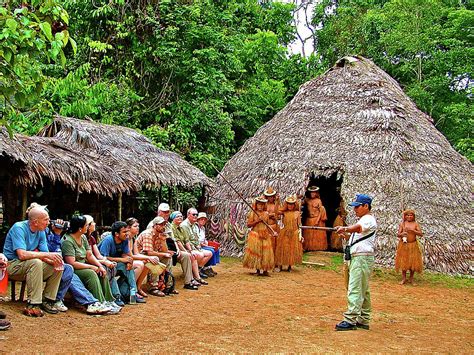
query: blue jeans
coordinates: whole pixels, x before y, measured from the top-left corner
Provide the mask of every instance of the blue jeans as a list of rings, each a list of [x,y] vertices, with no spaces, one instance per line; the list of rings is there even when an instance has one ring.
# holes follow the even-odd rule
[[[75,274],[72,266],[68,264],[65,264],[61,280],[57,294],[56,300],[63,300],[67,292],[70,291],[73,297],[78,303],[82,305],[86,305],[94,303],[98,301],[85,287],[79,277]]]
[[[119,296],[123,298],[127,299],[131,296],[136,296],[136,287],[135,274],[133,268],[130,270],[126,270],[126,263],[118,262],[116,268],[116,275],[118,276],[118,280],[114,277],[110,279],[110,282],[112,293],[115,297]]]

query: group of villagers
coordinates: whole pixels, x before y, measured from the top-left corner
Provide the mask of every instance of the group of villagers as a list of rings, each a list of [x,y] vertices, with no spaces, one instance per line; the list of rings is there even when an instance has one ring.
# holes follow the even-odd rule
[[[342,250],[342,236],[334,231],[330,236],[329,246],[326,230],[318,229],[304,229],[302,233],[300,226],[308,226],[325,227],[327,220],[326,210],[321,200],[318,186],[310,186],[307,190],[305,198],[302,200],[295,195],[291,195],[285,198],[284,202],[280,203],[277,193],[272,187],[267,188],[262,195],[255,198],[250,212],[247,218],[247,225],[251,230],[248,235],[243,262],[244,267],[250,269],[256,269],[256,275],[263,276],[270,276],[269,271],[279,272],[285,270],[290,272],[293,266],[302,263],[303,251],[313,251],[333,249]],[[402,279],[401,284],[412,283],[415,272],[421,273],[423,269],[423,260],[422,249],[418,238],[423,235],[420,225],[415,221],[415,210],[409,209],[403,212],[397,235],[398,242],[395,260],[395,269],[402,272]],[[346,213],[342,204],[337,210],[338,214],[333,223],[333,227],[344,226]],[[306,214],[304,222],[301,210],[304,205],[306,209]]]

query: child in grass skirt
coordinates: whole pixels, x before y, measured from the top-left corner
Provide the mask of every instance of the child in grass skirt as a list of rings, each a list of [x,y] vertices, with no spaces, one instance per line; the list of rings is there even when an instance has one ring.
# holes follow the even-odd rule
[[[256,198],[252,207],[255,211],[251,211],[247,219],[247,226],[252,229],[248,235],[243,264],[244,268],[257,269],[256,275],[270,276],[268,271],[273,269],[274,265],[274,256],[271,239],[272,233],[267,226],[269,219],[269,215],[266,209],[266,204],[267,200],[262,196]],[[261,275],[260,271],[264,271]]]
[[[399,239],[395,261],[395,270],[397,271],[402,270],[402,279],[401,284],[409,283],[413,283],[414,272],[422,273],[423,267],[423,260],[421,248],[416,236],[422,236],[423,234],[419,225],[415,220],[415,210],[405,210],[403,213],[403,222],[400,224],[397,236]],[[410,276],[409,281],[407,281],[407,271],[410,271]]]

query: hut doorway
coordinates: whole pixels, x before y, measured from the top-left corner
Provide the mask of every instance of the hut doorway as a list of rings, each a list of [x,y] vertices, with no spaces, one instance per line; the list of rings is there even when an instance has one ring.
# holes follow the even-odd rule
[[[341,187],[343,180],[342,175],[335,172],[330,177],[318,176],[312,175],[308,186],[316,186],[320,188],[319,190],[322,203],[326,210],[327,216],[326,227],[332,227],[335,220],[339,213],[338,209],[340,206],[342,200],[340,192],[341,192]],[[328,231],[328,246],[331,245],[330,241],[330,237],[331,233]]]

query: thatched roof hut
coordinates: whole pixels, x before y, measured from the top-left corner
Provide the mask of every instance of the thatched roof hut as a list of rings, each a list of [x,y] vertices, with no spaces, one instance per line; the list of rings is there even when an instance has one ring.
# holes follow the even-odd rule
[[[474,216],[472,212],[473,168],[469,161],[454,150],[444,136],[435,128],[430,117],[419,110],[398,85],[396,81],[369,60],[358,57],[348,57],[342,59],[325,74],[304,84],[292,101],[271,120],[261,127],[256,133],[224,167],[222,174],[248,201],[271,185],[283,197],[294,193],[303,194],[309,183],[320,185],[324,204],[339,198],[346,205],[358,192],[374,195],[373,211],[379,223],[377,263],[388,266],[393,265],[397,239],[396,234],[403,208],[414,208],[425,233],[425,259],[428,269],[449,273],[473,274],[472,253]],[[242,247],[234,241],[242,231],[248,209],[221,178],[217,178],[217,188],[210,193],[210,203],[215,206],[214,222],[226,221],[227,230],[237,229],[237,235],[228,232],[220,235],[226,252],[237,254],[242,253]],[[323,196],[325,189],[332,191],[332,195]],[[348,223],[355,222],[350,213]]]
[[[151,188],[163,185],[174,186],[180,186],[187,188],[198,186],[207,186],[212,184],[212,180],[207,177],[204,173],[181,158],[178,154],[160,149],[154,146],[149,139],[132,129],[119,126],[103,124],[91,121],[56,116],[52,124],[42,129],[39,135],[45,137],[53,137],[56,141],[89,154],[99,156],[101,160],[111,166],[117,175],[124,177],[141,187]]]

